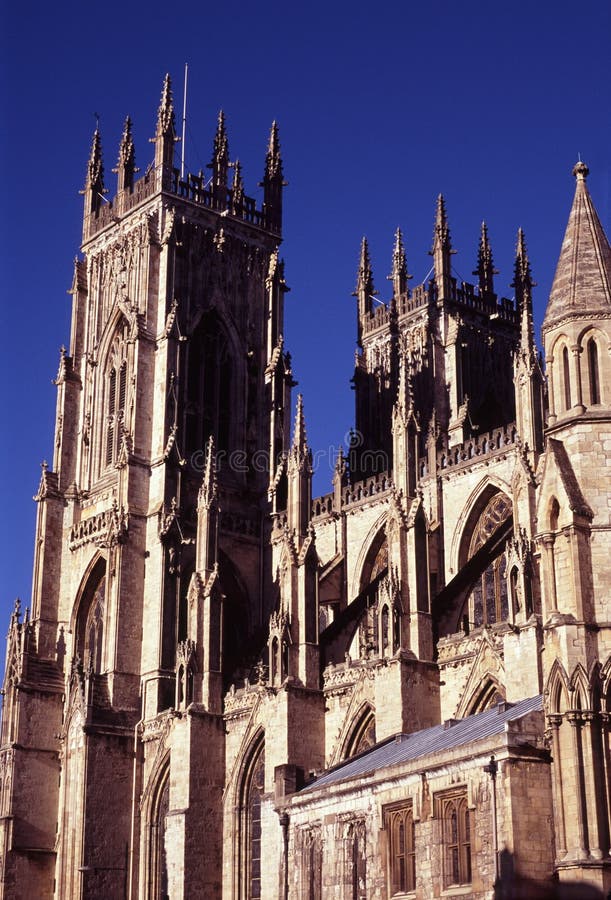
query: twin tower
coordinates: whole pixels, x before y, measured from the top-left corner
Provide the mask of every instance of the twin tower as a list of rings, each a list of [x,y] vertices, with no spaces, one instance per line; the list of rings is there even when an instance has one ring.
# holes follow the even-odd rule
[[[342,897],[432,896],[455,887],[475,898],[489,896],[491,799],[477,753],[499,759],[499,837],[525,877],[583,879],[609,890],[609,730],[611,647],[608,565],[611,529],[608,489],[601,477],[611,463],[611,251],[587,191],[585,164],[575,166],[577,189],[544,322],[546,377],[534,340],[531,272],[523,234],[518,234],[512,301],[496,296],[489,238],[483,225],[474,286],[456,281],[444,201],[436,206],[431,281],[411,288],[402,236],[396,233],[389,303],[377,302],[367,244],[362,244],[358,276],[355,440],[337,463],[330,494],[311,499],[311,458],[300,397],[291,434],[292,361],[284,346],[284,272],[279,253],[284,179],[277,126],[272,124],[259,203],[245,193],[239,162],[230,160],[224,117],[220,114],[208,171],[185,175],[175,163],[176,135],[170,80],[166,77],[157,116],[153,162],[138,173],[129,118],[120,143],[116,196],[106,197],[100,135],[94,135],[85,184],[82,256],[75,265],[70,346],[59,359],[54,460],[39,481],[32,605],[10,619],[0,749],[0,895],[67,898],[324,897],[338,886]],[[489,715],[495,706],[508,727],[472,731],[468,753],[457,738],[426,758],[441,724]],[[368,754],[420,734],[422,751],[367,767]],[[548,824],[537,834],[522,798],[533,787]],[[374,780],[365,787],[349,773],[356,758]],[[397,827],[413,850],[399,850]],[[524,727],[529,740],[512,739]]]

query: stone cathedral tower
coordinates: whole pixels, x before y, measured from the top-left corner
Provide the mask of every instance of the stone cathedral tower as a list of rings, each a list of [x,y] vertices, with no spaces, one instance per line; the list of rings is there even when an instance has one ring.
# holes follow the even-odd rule
[[[106,198],[100,134],[94,135],[85,183],[82,255],[75,265],[70,346],[60,356],[54,459],[39,481],[32,605],[13,612],[9,628],[0,747],[0,897],[269,900],[462,897],[489,900],[503,878],[502,896],[553,896],[553,881],[580,881],[583,898],[611,890],[610,819],[611,610],[609,606],[611,415],[611,250],[587,190],[587,166],[575,166],[576,192],[544,321],[545,376],[533,328],[533,282],[524,233],[518,232],[511,300],[496,295],[490,237],[482,224],[473,285],[455,279],[448,213],[440,196],[434,218],[432,278],[411,287],[403,234],[395,234],[388,300],[376,294],[367,240],[361,244],[356,290],[355,433],[346,457],[339,451],[331,493],[312,499],[312,462],[301,395],[291,429],[292,364],[284,345],[281,243],[283,170],[276,124],[270,134],[259,204],[245,193],[239,162],[231,159],[224,116],[219,116],[209,171],[183,175],[174,165],[176,137],[170,80],[165,78],[154,137],[154,160],[138,178],[129,118],[119,147],[116,196]]]

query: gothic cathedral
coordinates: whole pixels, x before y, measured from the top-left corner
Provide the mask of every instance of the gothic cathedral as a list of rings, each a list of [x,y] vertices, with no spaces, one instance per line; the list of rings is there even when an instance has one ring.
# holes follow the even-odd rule
[[[611,803],[611,250],[588,192],[586,164],[575,165],[575,194],[543,325],[544,365],[534,342],[531,271],[524,234],[518,233],[512,301],[496,296],[491,245],[483,225],[474,285],[457,281],[451,270],[452,243],[443,197],[436,205],[430,281],[411,287],[402,235],[395,235],[389,302],[376,301],[371,261],[363,240],[356,284],[355,428],[351,445],[338,455],[330,493],[315,499],[302,398],[290,399],[294,382],[283,326],[284,275],[281,257],[283,170],[277,126],[272,124],[259,203],[245,193],[239,163],[230,160],[225,121],[220,114],[209,171],[186,175],[173,166],[176,135],[170,80],[165,78],[154,138],[154,161],[138,178],[129,118],[119,148],[116,195],[107,200],[99,131],[95,132],[85,180],[82,255],[75,263],[70,344],[59,362],[54,460],[40,480],[31,605],[11,615],[4,682],[0,758],[0,894],[1,898],[173,900],[381,900],[385,897],[491,899],[495,884],[531,886],[529,896],[553,881],[589,883],[581,897],[611,891],[610,819]]]

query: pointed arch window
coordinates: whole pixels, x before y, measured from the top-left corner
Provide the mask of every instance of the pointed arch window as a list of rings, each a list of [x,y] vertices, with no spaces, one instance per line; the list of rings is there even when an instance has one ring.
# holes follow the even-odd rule
[[[239,868],[240,900],[260,900],[262,893],[262,803],[264,791],[265,759],[263,738],[261,738],[249,758],[242,783],[239,814]]]
[[[322,894],[322,837],[320,825],[309,828],[305,831],[303,845],[302,879],[301,896],[310,900],[321,900]]]
[[[229,451],[231,447],[230,425],[235,411],[232,407],[232,386],[235,369],[227,337],[216,315],[208,313],[202,320],[190,339],[189,348],[185,416],[185,440],[187,451],[191,453],[204,448],[210,436],[214,436],[217,451]]]
[[[375,715],[372,709],[368,707],[360,716],[347,741],[345,746],[344,759],[354,756],[367,750],[375,745],[376,741]]]
[[[128,371],[126,355],[128,331],[126,322],[120,329],[113,343],[108,359],[105,377],[105,393],[104,406],[105,414],[102,468],[107,468],[113,465],[118,459],[126,418]]]
[[[598,352],[598,346],[594,338],[590,338],[587,343],[587,354],[589,379],[590,405],[600,404],[601,401],[600,390]]]
[[[466,603],[469,613],[468,624],[476,627],[506,620],[509,615],[509,607],[506,572],[506,555],[501,551],[490,563],[476,582]],[[470,540],[467,560],[472,558],[512,513],[512,506],[510,498],[499,490],[491,498],[482,511],[476,523]]]
[[[384,819],[388,837],[388,868],[390,883],[389,895],[393,896],[415,891],[416,883],[415,826],[411,801],[410,803],[394,806],[385,810]]]
[[[444,880],[446,887],[471,883],[472,877],[471,850],[471,814],[468,808],[466,793],[441,798],[441,814],[443,834],[444,858]]]
[[[106,596],[106,566],[104,560],[100,560],[93,570],[81,601],[76,624],[76,650],[85,670],[92,671],[97,674],[102,673]]]
[[[149,877],[150,889],[148,895],[151,900],[169,900],[169,893],[166,848],[166,825],[169,808],[169,789],[170,783],[169,774],[167,770],[161,781],[152,808],[149,842],[150,850],[150,870]]]

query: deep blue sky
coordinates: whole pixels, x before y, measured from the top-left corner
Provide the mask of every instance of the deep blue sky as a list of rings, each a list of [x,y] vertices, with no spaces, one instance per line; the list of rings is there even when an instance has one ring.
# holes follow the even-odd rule
[[[427,275],[436,194],[445,193],[459,277],[471,281],[481,219],[487,220],[498,269],[497,290],[509,296],[516,228],[524,227],[535,277],[538,324],[542,317],[573,193],[572,167],[579,151],[591,169],[589,185],[607,233],[611,219],[610,4],[606,2],[485,2],[385,3],[242,3],[55,4],[36,2],[3,5],[1,39],[3,214],[1,218],[2,274],[2,490],[0,627],[16,594],[29,603],[39,461],[52,456],[58,350],[69,339],[71,263],[79,248],[84,173],[97,111],[100,117],[108,187],[114,192],[113,168],[124,117],[133,116],[138,164],[143,170],[152,157],[152,137],[163,74],[171,72],[180,109],[184,62],[190,63],[187,165],[194,171],[208,163],[218,109],[226,112],[231,156],[243,163],[247,193],[258,191],[270,122],[278,119],[287,179],[283,254],[287,273],[286,341],[304,399],[309,438],[316,451],[340,444],[352,421],[351,375],[355,342],[354,287],[359,243],[363,233],[369,237],[377,288],[387,300],[393,234],[398,224],[404,229],[410,271],[416,284]],[[319,472],[314,485],[318,493],[328,490],[328,471]]]

